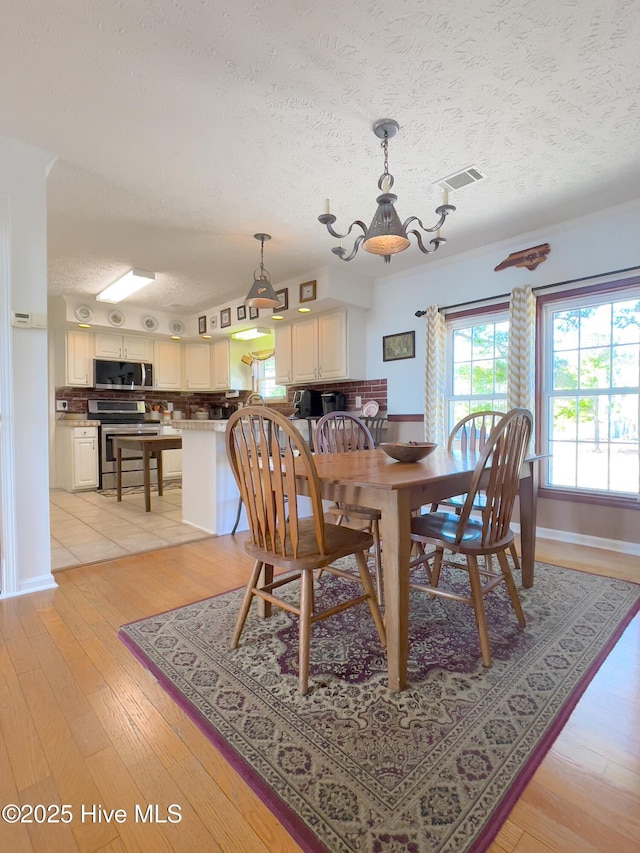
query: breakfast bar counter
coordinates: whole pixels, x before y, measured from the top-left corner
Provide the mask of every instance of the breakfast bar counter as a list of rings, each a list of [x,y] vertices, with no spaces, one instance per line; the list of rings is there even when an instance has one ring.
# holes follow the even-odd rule
[[[227,457],[225,442],[227,420],[176,420],[171,423],[182,430],[182,504],[183,522],[213,535],[229,534],[233,528],[238,506],[239,494]],[[239,531],[248,529],[243,508],[238,526]]]

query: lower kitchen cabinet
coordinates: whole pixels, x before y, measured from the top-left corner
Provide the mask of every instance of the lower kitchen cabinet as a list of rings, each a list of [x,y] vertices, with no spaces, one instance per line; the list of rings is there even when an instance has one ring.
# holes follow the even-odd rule
[[[98,427],[73,427],[57,425],[55,434],[56,452],[56,474],[58,486],[68,491],[98,489]]]
[[[182,449],[163,450],[162,455],[163,480],[176,479],[182,477]],[[161,436],[180,436],[182,431],[171,426],[162,426],[160,432]]]

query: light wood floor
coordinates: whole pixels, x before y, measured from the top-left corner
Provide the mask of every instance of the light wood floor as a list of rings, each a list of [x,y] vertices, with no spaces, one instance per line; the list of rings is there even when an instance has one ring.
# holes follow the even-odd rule
[[[300,850],[273,816],[117,639],[120,624],[244,584],[249,565],[240,540],[226,536],[56,573],[59,589],[0,602],[0,802],[23,804],[71,804],[72,823],[10,825],[0,822],[0,851],[72,851],[226,853],[281,853]],[[636,618],[593,680],[561,734],[518,801],[490,849],[491,853],[533,853],[582,851],[620,853],[640,850],[640,620]],[[538,558],[639,581],[639,559],[539,541]],[[181,824],[134,822],[134,805],[158,804],[158,818],[166,818],[167,805],[179,804],[182,814]],[[102,805],[102,820],[82,819],[81,806]],[[129,818],[122,824],[106,820],[111,809],[125,809]]]

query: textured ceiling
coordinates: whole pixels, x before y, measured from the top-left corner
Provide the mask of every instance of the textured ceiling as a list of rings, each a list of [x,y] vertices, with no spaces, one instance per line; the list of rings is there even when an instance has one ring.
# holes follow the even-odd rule
[[[102,0],[4,0],[0,17],[0,132],[58,155],[48,181],[49,245],[49,288],[52,293],[95,294],[130,266],[156,271],[156,282],[141,291],[138,304],[196,311],[246,294],[259,259],[256,230],[274,235],[265,248],[265,263],[276,283],[321,265],[342,265],[329,251],[336,244],[317,221],[328,195],[342,231],[356,218],[371,220],[383,158],[370,126],[379,118],[394,117],[402,127],[388,148],[401,220],[415,214],[431,226],[442,195],[433,182],[474,163],[488,179],[450,195],[458,209],[442,231],[449,241],[438,258],[640,197],[640,7],[637,0],[421,0],[324,0],[132,0],[106,3]],[[348,267],[370,277],[431,262],[414,246],[387,265],[361,251]]]

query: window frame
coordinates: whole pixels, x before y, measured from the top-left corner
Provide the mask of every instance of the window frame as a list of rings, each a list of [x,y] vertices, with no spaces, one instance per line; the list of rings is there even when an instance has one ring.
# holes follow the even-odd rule
[[[559,304],[575,308],[595,306],[640,297],[640,276],[628,279],[611,281],[577,288],[563,288],[537,297],[536,312],[536,364],[535,368],[536,400],[536,444],[542,457],[540,464],[542,468],[538,495],[542,498],[622,508],[640,509],[640,494],[627,496],[619,492],[549,485],[549,413],[548,404],[554,395],[550,393],[553,371],[553,335],[550,331],[552,314]]]

